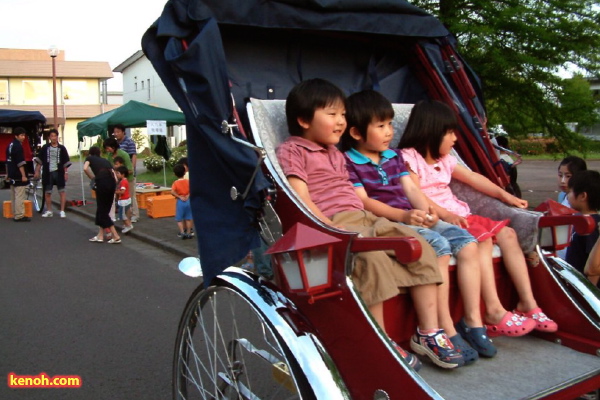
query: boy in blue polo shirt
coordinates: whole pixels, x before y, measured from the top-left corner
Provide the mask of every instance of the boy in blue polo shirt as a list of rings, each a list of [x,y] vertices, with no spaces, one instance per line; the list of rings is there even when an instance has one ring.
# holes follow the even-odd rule
[[[347,100],[346,110],[347,128],[341,140],[341,146],[346,158],[350,178],[366,209],[379,216],[408,225],[426,239],[436,252],[439,267],[445,282],[440,286],[438,294],[439,324],[447,333],[455,347],[462,353],[466,363],[472,363],[478,359],[478,354],[487,357],[494,357],[496,349],[489,339],[481,318],[480,305],[481,282],[476,239],[465,230],[440,220],[430,207],[426,198],[411,178],[399,150],[391,150],[389,145],[393,137],[392,121],[394,113],[391,103],[378,92],[368,90],[351,95]],[[456,257],[458,264],[458,281],[464,304],[465,314],[463,319],[454,327],[448,304],[449,293],[448,276],[448,266],[451,254]],[[411,348],[418,353],[418,343],[411,342]]]

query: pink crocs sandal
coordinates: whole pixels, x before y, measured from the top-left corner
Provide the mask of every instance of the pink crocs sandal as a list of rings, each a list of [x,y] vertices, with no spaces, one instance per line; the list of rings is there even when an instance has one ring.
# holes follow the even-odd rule
[[[507,311],[507,312],[498,324],[486,324],[488,337],[506,336],[515,337],[526,335],[536,328],[536,322],[529,318]]]
[[[535,329],[542,332],[556,332],[558,329],[556,322],[546,316],[544,312],[538,307],[527,312],[523,312],[516,310],[512,311],[516,314],[528,318],[532,320],[536,323]]]

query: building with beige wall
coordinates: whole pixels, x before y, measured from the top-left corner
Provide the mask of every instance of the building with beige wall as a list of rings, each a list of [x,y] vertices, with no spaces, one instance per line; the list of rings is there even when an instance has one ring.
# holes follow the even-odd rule
[[[59,130],[61,139],[71,154],[77,154],[78,144],[76,124],[81,121],[118,107],[122,104],[122,96],[113,94],[109,96],[106,87],[107,80],[114,77],[108,62],[66,61],[64,51],[60,52],[56,59],[56,87],[57,121],[54,121],[53,90],[52,61],[46,50],[10,49],[0,48],[0,109],[8,109],[28,111],[40,111],[47,119],[47,128],[55,127]],[[113,104],[107,104],[110,98]]]

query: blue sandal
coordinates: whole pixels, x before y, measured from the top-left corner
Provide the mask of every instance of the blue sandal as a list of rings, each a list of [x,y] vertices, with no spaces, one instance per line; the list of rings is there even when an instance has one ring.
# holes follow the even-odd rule
[[[473,363],[479,359],[478,352],[471,347],[462,337],[459,333],[454,336],[449,338],[452,343],[457,351],[458,351],[462,354],[465,364],[465,365],[469,365]]]
[[[484,327],[479,327],[473,328],[468,326],[462,318],[456,325],[455,327],[458,332],[470,345],[474,349],[482,356],[490,358],[496,356],[497,350],[487,335],[487,329]]]

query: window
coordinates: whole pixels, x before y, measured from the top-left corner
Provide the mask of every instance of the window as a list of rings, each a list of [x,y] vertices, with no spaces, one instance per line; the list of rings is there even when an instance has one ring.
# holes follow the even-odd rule
[[[62,91],[63,103],[70,104],[87,104],[90,102],[88,98],[88,87],[86,81],[66,80],[62,80]]]
[[[151,100],[151,92],[150,79],[147,79],[147,89],[148,93],[147,100]]]
[[[0,102],[8,102],[9,100],[8,81],[9,80],[0,80]]]
[[[144,83],[145,83],[142,79],[141,84],[141,89],[144,90]]]
[[[136,81],[134,84],[134,91],[137,91],[138,90],[138,86]]]
[[[52,104],[52,86],[51,81],[45,80],[25,80],[22,82],[23,88],[23,93],[24,97],[23,102],[25,104]]]

